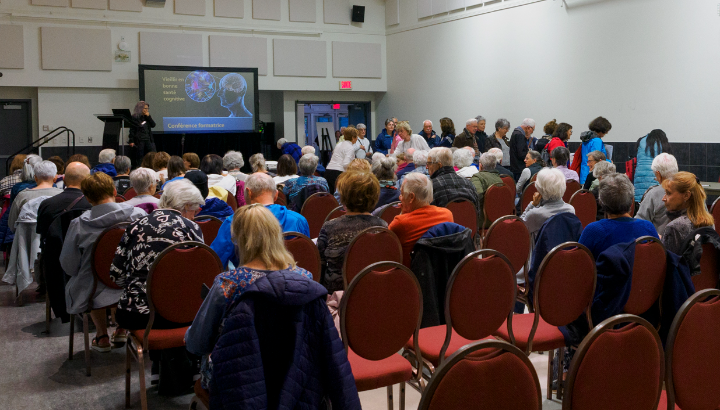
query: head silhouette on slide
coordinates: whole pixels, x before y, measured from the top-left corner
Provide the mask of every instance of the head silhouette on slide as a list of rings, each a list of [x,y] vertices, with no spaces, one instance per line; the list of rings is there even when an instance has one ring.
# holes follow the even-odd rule
[[[252,117],[252,114],[248,111],[244,105],[244,100],[247,89],[247,84],[245,79],[240,74],[232,73],[224,76],[220,82],[218,95],[222,106],[226,108],[230,111],[229,117]]]

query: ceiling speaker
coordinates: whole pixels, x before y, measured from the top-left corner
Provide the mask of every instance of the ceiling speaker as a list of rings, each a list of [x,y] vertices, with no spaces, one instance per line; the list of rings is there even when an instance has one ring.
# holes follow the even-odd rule
[[[352,21],[355,22],[360,22],[360,23],[364,22],[365,6],[360,6],[354,5],[352,11]]]

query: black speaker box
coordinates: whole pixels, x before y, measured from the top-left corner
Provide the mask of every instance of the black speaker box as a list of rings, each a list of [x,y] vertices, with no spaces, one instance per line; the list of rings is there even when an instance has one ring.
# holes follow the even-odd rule
[[[365,6],[360,6],[354,5],[352,11],[352,21],[355,22],[360,22],[360,23],[364,22]]]

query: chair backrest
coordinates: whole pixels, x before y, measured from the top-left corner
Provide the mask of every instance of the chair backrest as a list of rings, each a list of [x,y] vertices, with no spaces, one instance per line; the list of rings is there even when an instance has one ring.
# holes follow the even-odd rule
[[[569,203],[573,194],[578,191],[582,189],[582,185],[577,181],[573,180],[569,180],[567,181],[566,182],[566,190],[563,196],[563,200],[567,203]]]
[[[344,287],[346,289],[358,273],[368,266],[377,262],[389,261],[393,262],[402,263],[403,259],[402,247],[395,233],[386,228],[380,227],[370,227],[362,231],[354,237],[346,248],[342,270]]]
[[[522,268],[527,266],[531,251],[531,245],[530,234],[525,224],[519,217],[510,215],[501,218],[495,221],[490,227],[483,241],[483,248],[497,251],[508,258],[514,273],[519,272]]]
[[[575,214],[581,221],[583,229],[589,224],[596,221],[597,213],[597,203],[594,195],[589,190],[581,189],[572,194],[568,203],[575,208]]]
[[[538,173],[535,173],[530,179],[531,184],[532,182],[536,182],[537,181]]]
[[[323,224],[329,221],[340,217],[344,215],[348,212],[343,208],[345,207],[341,205],[331,211],[327,216],[324,221]]]
[[[91,299],[95,292],[98,281],[110,289],[121,289],[110,277],[110,267],[115,256],[116,250],[126,230],[130,223],[124,222],[112,226],[104,230],[97,238],[93,246],[91,259],[92,263],[92,270],[95,281],[91,295]]]
[[[156,191],[156,193],[152,195],[154,196],[152,197],[154,197],[158,199],[160,199],[162,195],[163,191],[161,189],[160,191]]]
[[[492,186],[486,191],[483,209],[486,223],[490,222],[491,223],[504,216],[510,215],[514,215],[515,211],[515,206],[514,197],[508,189],[506,189],[504,185],[497,184]]]
[[[589,324],[592,329],[590,310],[594,296],[597,279],[595,261],[591,252],[582,244],[575,242],[566,242],[556,247],[549,252],[542,262],[535,278],[534,300],[535,322],[533,326],[534,330],[540,316],[549,324],[559,327],[567,325],[585,313]],[[531,351],[530,342],[527,351]]]
[[[208,246],[199,242],[189,241],[173,244],[167,248],[158,255],[150,268],[147,280],[147,293],[151,316],[147,330],[152,329],[152,321],[155,313],[172,322],[179,323],[188,323],[193,321],[203,301],[202,293],[203,283],[210,289],[216,276],[223,272],[223,266],[217,254]]]
[[[237,200],[235,196],[230,193],[229,193],[227,197],[227,204],[232,208],[233,212],[237,210],[238,206]]]
[[[137,193],[134,187],[129,187],[123,194],[123,198],[124,196],[125,200],[129,200],[137,196]]]
[[[321,258],[316,244],[308,237],[298,232],[285,232],[283,235],[286,249],[292,254],[298,266],[310,272],[313,276],[313,280],[320,283],[321,271]]]
[[[126,198],[122,195],[119,194],[115,196],[115,202],[117,203],[121,203],[126,201]]]
[[[480,340],[490,335],[502,326],[506,319],[511,342],[515,343],[512,331],[512,315],[515,302],[517,289],[515,275],[507,258],[497,251],[484,249],[469,254],[457,265],[448,281],[445,302],[445,318],[447,329],[445,341],[440,352],[440,364],[444,361],[446,351],[450,343],[453,329],[463,338],[471,340]]]
[[[278,191],[278,195],[274,203],[279,205],[286,206],[287,206],[287,198],[282,188],[278,188],[277,193]]]
[[[437,369],[423,393],[418,410],[458,410],[507,409],[540,410],[542,406],[542,393],[538,377],[534,367],[527,356],[518,348],[506,342],[498,340],[485,340],[462,347]]]
[[[422,361],[418,344],[418,336],[422,315],[422,293],[417,278],[407,267],[395,262],[380,262],[368,266],[355,277],[344,294],[340,306],[340,322],[342,339],[346,349],[350,348],[360,357],[370,360],[382,360],[400,351],[410,338],[414,337],[415,349],[418,366],[418,374],[422,374]]]
[[[588,334],[579,347],[571,363],[566,383],[567,389],[563,398],[563,410],[579,409],[586,410],[628,409],[641,410],[656,410],[663,385],[664,365],[663,347],[658,334],[651,324],[638,316],[623,314],[605,320]]]
[[[220,228],[222,224],[222,221],[216,217],[209,215],[203,215],[195,218],[193,222],[196,222],[200,228],[203,234],[203,239],[206,245],[210,245],[214,241],[218,234]]]
[[[669,330],[666,347],[666,384],[668,409],[674,409],[676,405],[683,409],[716,409],[720,407],[720,374],[717,370],[720,366],[720,289],[707,289],[696,293],[687,300],[678,312]]]
[[[461,225],[472,230],[472,235],[474,238],[478,230],[477,210],[472,202],[464,198],[457,198],[448,202],[446,207],[453,215],[454,223]]]
[[[696,292],[705,289],[716,289],[720,283],[719,282],[718,272],[720,272],[720,253],[711,243],[706,243],[702,245],[703,252],[700,261],[700,274],[691,277]]]
[[[512,176],[507,175],[504,174],[499,176],[502,180],[504,185],[508,188],[509,188],[513,198],[517,195],[515,182]]]
[[[379,216],[382,219],[389,225],[390,225],[395,217],[401,213],[401,201],[397,201],[387,205],[383,210]]]
[[[713,202],[711,209],[711,212],[713,217],[715,221],[715,229],[718,234],[720,234],[720,197]]]
[[[534,195],[537,191],[536,187],[535,182],[532,182],[527,185],[523,191],[521,198],[521,212],[523,212],[532,201]]]
[[[325,192],[318,192],[308,197],[303,205],[300,213],[307,219],[311,238],[317,238],[324,222],[327,216],[340,205],[332,194]]]
[[[633,264],[630,294],[623,310],[626,314],[641,315],[649,310],[652,306],[661,296],[664,285],[666,273],[666,253],[665,248],[658,238],[650,236],[643,236],[636,240],[635,254]]]

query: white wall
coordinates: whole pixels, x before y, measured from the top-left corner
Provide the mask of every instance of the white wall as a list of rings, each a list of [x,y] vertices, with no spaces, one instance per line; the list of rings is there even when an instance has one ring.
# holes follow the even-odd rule
[[[387,36],[388,70],[388,91],[378,103],[378,119],[393,116],[410,120],[413,127],[420,128],[424,118],[435,120],[447,115],[453,119],[459,133],[467,119],[482,114],[492,123],[499,117],[507,117],[514,128],[526,117],[533,117],[540,125],[535,136],[540,136],[540,126],[554,118],[575,126],[575,140],[593,118],[602,114],[612,122],[613,128],[606,138],[610,141],[633,141],[655,128],[665,129],[671,141],[694,142],[720,142],[720,138],[706,125],[717,116],[717,96],[720,92],[720,82],[715,78],[720,61],[720,42],[717,0],[567,0],[569,7],[561,7],[562,1],[543,1],[483,14],[479,13],[500,8],[503,3],[417,21],[417,0],[400,0],[400,26],[389,27]]]

